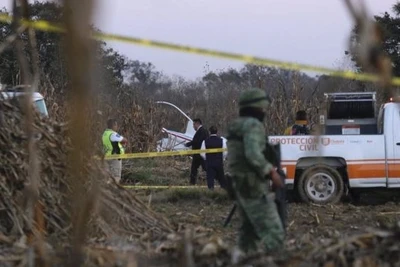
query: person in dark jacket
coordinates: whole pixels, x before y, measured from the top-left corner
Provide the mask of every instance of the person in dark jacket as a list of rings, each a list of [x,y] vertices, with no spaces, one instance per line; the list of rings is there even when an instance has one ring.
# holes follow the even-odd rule
[[[207,175],[207,184],[209,189],[214,190],[214,178],[218,181],[221,187],[222,188],[226,188],[226,182],[224,174],[224,169],[223,162],[226,157],[227,153],[225,150],[225,152],[215,153],[201,153],[202,158],[206,161]],[[214,149],[227,148],[226,144],[226,140],[225,140],[217,135],[218,130],[214,125],[209,128],[210,135],[207,139],[203,141],[201,149]]]
[[[201,147],[202,143],[205,139],[209,137],[209,133],[206,129],[202,127],[202,121],[198,118],[197,118],[193,120],[193,126],[196,131],[195,135],[193,137],[192,141],[189,142],[185,144],[186,148],[191,146],[193,150],[199,150]],[[192,158],[191,170],[190,179],[190,184],[196,184],[198,169],[201,165],[203,171],[206,171],[206,167],[205,162],[202,157],[198,154],[194,154]]]

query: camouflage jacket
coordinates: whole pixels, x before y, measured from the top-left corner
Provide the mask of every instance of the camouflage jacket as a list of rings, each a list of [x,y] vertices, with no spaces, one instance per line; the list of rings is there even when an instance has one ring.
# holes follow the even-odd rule
[[[271,171],[273,167],[271,163],[266,160],[263,153],[267,142],[263,124],[255,118],[247,117],[240,117],[229,125],[227,138],[228,156],[228,167],[232,177],[232,183],[233,189],[245,198],[257,198],[265,194],[268,187],[269,181],[265,178]]]

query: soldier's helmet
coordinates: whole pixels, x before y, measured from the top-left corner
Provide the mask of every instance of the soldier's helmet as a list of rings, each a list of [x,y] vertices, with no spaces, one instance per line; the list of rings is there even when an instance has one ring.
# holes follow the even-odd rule
[[[239,105],[240,109],[247,107],[251,107],[255,108],[266,109],[269,105],[271,101],[269,97],[267,96],[266,92],[258,88],[251,88],[241,93],[240,97],[239,98]]]

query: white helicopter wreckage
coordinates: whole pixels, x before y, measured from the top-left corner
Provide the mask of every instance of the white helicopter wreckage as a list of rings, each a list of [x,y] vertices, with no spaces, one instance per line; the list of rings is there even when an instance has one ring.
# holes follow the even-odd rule
[[[163,104],[168,105],[174,108],[182,115],[187,119],[186,125],[186,129],[184,133],[171,130],[167,129],[163,127],[162,132],[167,134],[168,137],[161,139],[157,141],[157,152],[166,151],[172,151],[191,150],[191,147],[185,147],[185,143],[189,142],[192,140],[195,133],[195,129],[193,127],[193,121],[188,115],[175,105],[171,103],[163,101],[156,101],[157,104]],[[226,142],[226,138],[222,137]]]

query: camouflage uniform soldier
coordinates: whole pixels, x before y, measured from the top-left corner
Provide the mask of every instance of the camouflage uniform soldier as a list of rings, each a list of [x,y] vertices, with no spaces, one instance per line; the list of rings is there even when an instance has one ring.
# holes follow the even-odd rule
[[[264,158],[263,152],[267,141],[262,121],[265,115],[265,108],[267,108],[270,102],[264,91],[256,88],[243,92],[239,99],[240,113],[240,117],[233,121],[228,128],[227,144],[228,150],[228,167],[230,171],[233,193],[242,221],[239,238],[239,248],[244,252],[255,251],[260,246],[268,251],[277,249],[282,246],[284,238],[284,230],[274,200],[273,194],[269,190],[269,180],[266,178],[271,178],[274,184],[281,187],[283,186],[279,176],[274,166]]]

